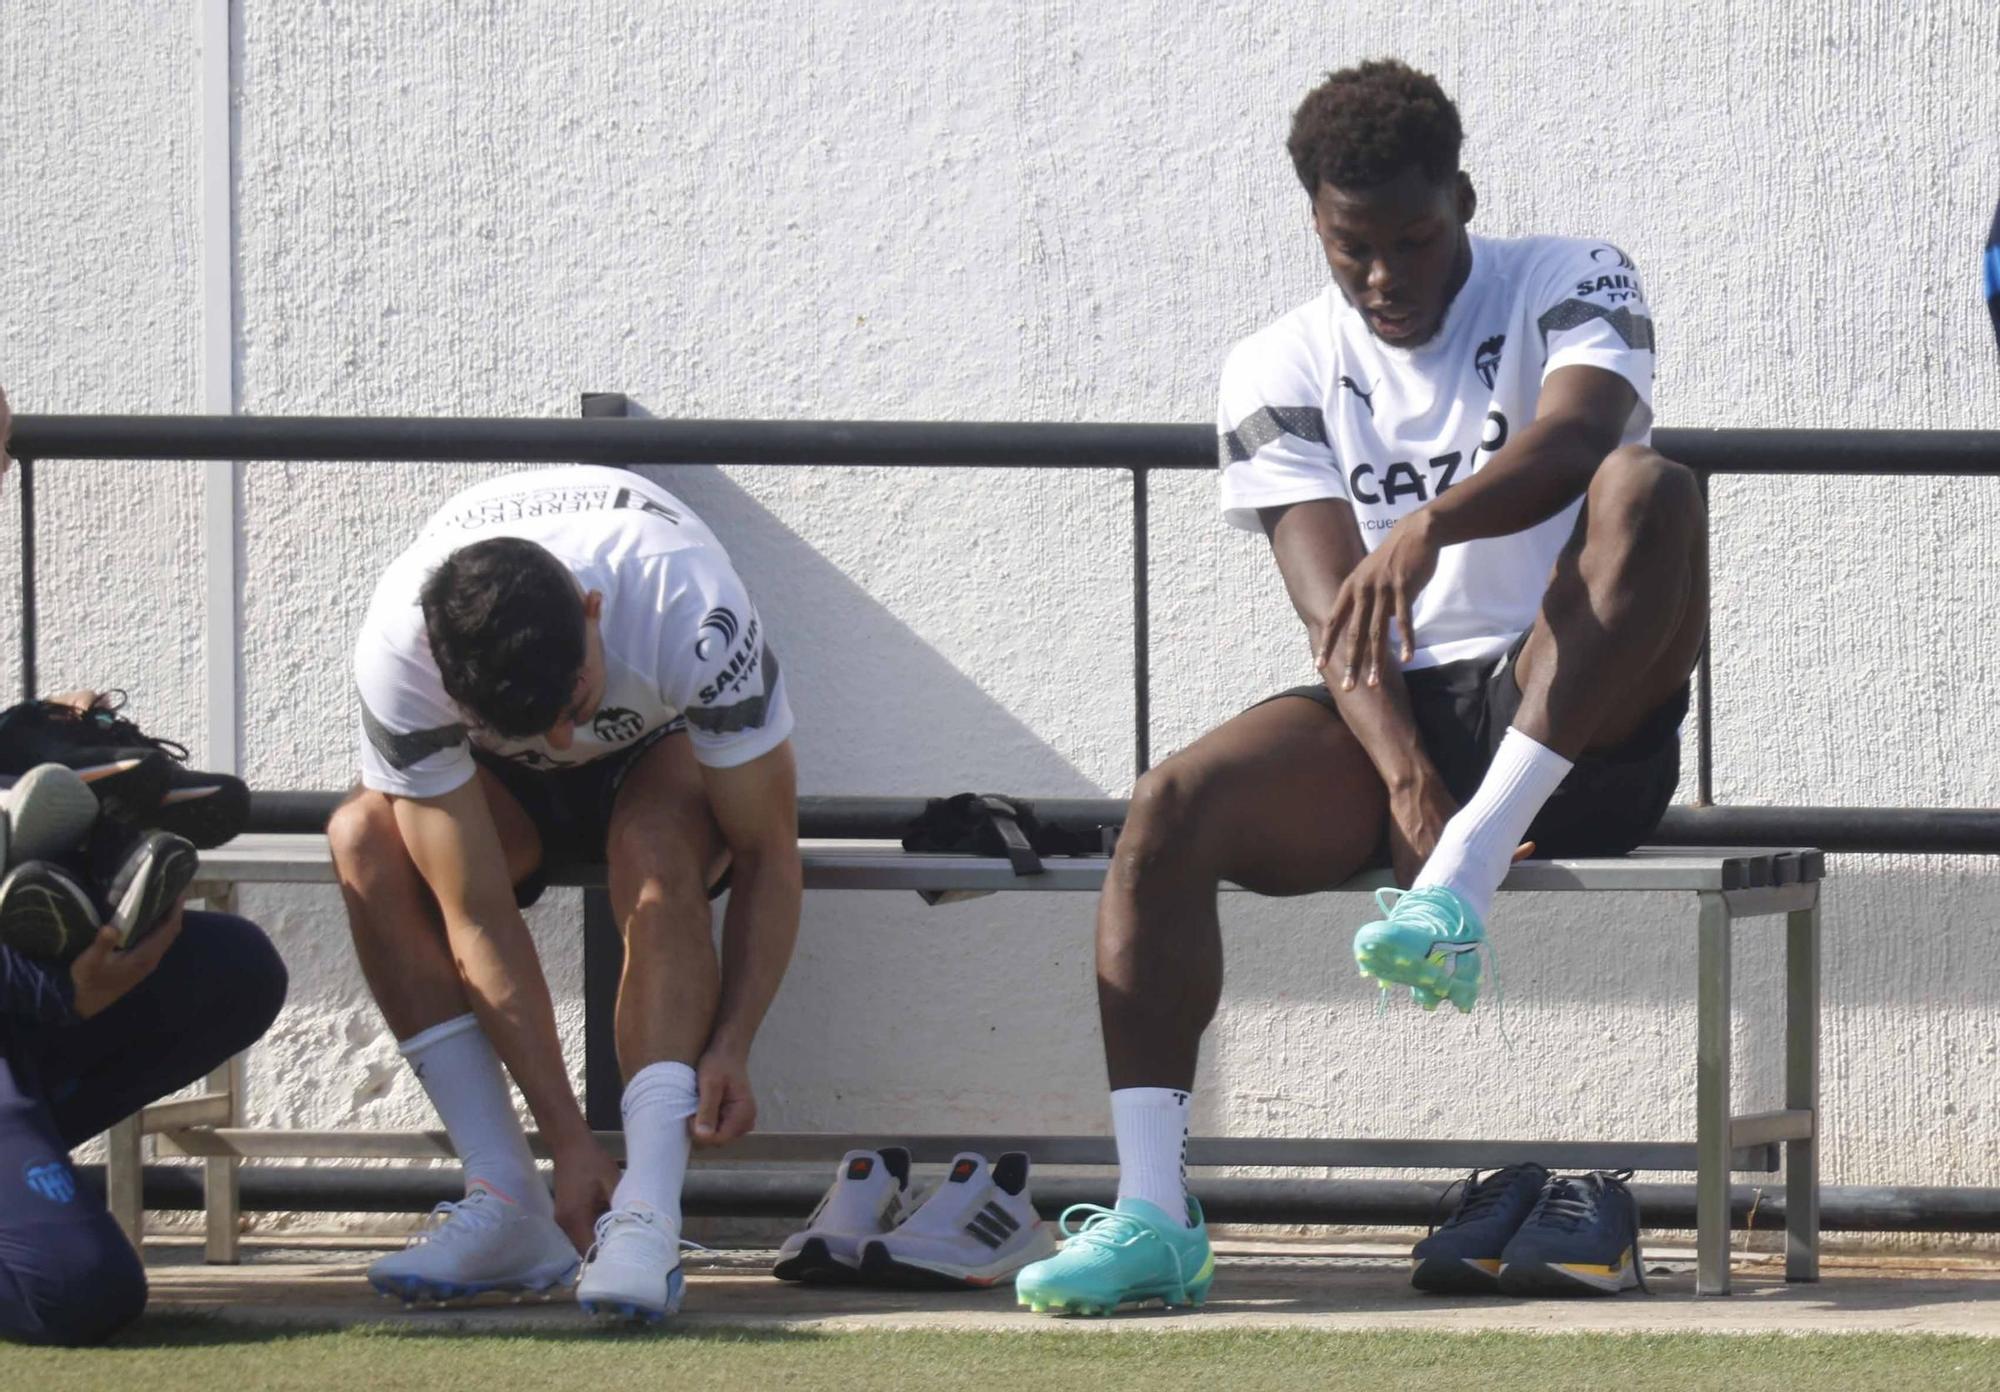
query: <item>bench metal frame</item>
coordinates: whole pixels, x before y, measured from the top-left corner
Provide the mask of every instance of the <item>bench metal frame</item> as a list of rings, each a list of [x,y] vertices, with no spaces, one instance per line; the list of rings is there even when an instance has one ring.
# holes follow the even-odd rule
[[[1732,1171],[1785,1171],[1787,1280],[1817,1281],[1819,1273],[1820,884],[1824,858],[1812,850],[1646,848],[1616,859],[1528,861],[1513,867],[1504,891],[1692,892],[1698,901],[1696,1139],[1690,1143],[1268,1138],[1191,1138],[1187,1160],[1192,1166],[1489,1167],[1532,1158],[1558,1168],[1692,1169],[1697,1175],[1697,1294],[1726,1295],[1730,1290],[1730,1182]],[[240,1055],[210,1075],[204,1094],[148,1107],[110,1132],[105,1178],[111,1212],[136,1240],[144,1219],[140,1184],[143,1137],[152,1135],[161,1154],[201,1157],[205,1162],[207,1260],[235,1262],[241,1206],[236,1172],[243,1158],[437,1159],[454,1154],[443,1132],[250,1129],[241,1126],[245,1066]],[[913,890],[932,902],[999,892],[1096,892],[1109,864],[1105,857],[1049,858],[1041,875],[1016,876],[1004,860],[905,852],[892,843],[807,841],[801,847],[808,890]],[[1780,915],[1786,919],[1784,1109],[1738,1116],[1731,1107],[1732,956],[1736,922]],[[204,855],[193,894],[217,908],[233,909],[238,885],[250,883],[331,884],[334,876],[325,839],[313,835],[251,834]],[[1116,1152],[1108,1136],[904,1136],[918,1162],[948,1160],[959,1150],[1029,1149],[1043,1164],[1114,1165]],[[848,1149],[884,1138],[810,1133],[759,1133],[732,1147],[723,1164],[832,1162]],[[555,883],[587,888],[603,885],[602,871],[563,877]],[[1387,880],[1375,873],[1342,885],[1341,891],[1373,890]],[[623,1137],[601,1132],[616,1154]]]

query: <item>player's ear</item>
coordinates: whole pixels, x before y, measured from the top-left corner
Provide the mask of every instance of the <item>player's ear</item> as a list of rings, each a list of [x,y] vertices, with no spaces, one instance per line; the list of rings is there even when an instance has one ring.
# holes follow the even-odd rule
[[[1477,206],[1477,194],[1469,177],[1462,169],[1457,175],[1456,199],[1461,223],[1466,224],[1472,222]]]

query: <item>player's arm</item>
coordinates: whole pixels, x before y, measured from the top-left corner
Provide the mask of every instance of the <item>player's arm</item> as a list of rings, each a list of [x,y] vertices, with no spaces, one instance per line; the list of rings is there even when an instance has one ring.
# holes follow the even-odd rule
[[[1520,429],[1476,472],[1398,522],[1376,550],[1356,566],[1341,587],[1320,652],[1322,664],[1338,671],[1342,687],[1379,684],[1392,667],[1390,623],[1396,622],[1400,659],[1407,663],[1414,651],[1411,613],[1417,596],[1433,575],[1443,546],[1520,532],[1558,514],[1583,495],[1601,462],[1620,444],[1639,398],[1632,384],[1618,373],[1592,365],[1558,367],[1543,383],[1534,420]]]
[[[505,854],[477,777],[435,797],[392,797],[392,805],[402,840],[441,908],[449,945],[469,999],[485,1033],[523,1095],[560,1168],[563,1152],[593,1139],[572,1089],[562,1056],[549,990],[532,940],[514,899]]]
[[[747,1133],[755,1122],[755,1104],[747,1084],[747,1061],[754,1038],[781,983],[793,952],[801,914],[802,874],[798,845],[796,772],[792,746],[787,739],[748,763],[726,768],[702,767],[702,776],[709,803],[731,854],[731,888],[723,926],[720,994],[715,1025],[699,1067],[700,1103],[693,1135],[703,1144],[721,1144]]]
[[[1424,750],[1411,712],[1400,668],[1390,665],[1381,681],[1373,686],[1349,685],[1322,663],[1321,674],[1345,724],[1364,749],[1389,793],[1392,856],[1399,881],[1407,885],[1430,853],[1456,804]],[[1306,627],[1316,655],[1325,651],[1330,620],[1342,582],[1367,555],[1350,503],[1324,499],[1258,511],[1295,610]]]

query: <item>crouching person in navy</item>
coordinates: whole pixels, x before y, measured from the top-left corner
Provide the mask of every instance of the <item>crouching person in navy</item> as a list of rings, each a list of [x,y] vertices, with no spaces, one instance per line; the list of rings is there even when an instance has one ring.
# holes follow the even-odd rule
[[[1097,938],[1099,994],[1121,1178],[1116,1209],[1089,1216],[1077,1241],[1017,1278],[1022,1298],[1039,1308],[1104,1311],[1143,1298],[1199,1302],[1215,1265],[1198,1207],[1186,1194],[1181,1165],[1200,1041],[1220,1002],[1223,955],[1216,891],[1222,879],[1270,896],[1326,891],[1372,864],[1389,864],[1407,892],[1384,891],[1383,918],[1360,927],[1352,948],[1362,974],[1424,1005],[1469,1011],[1493,977],[1486,928],[1495,893],[1524,842],[1551,856],[1620,854],[1644,841],[1679,781],[1678,733],[1707,616],[1704,509],[1695,477],[1651,448],[1654,323],[1631,257],[1597,239],[1474,237],[1475,189],[1461,167],[1458,111],[1433,78],[1389,60],[1334,73],[1298,107],[1288,144],[1332,285],[1235,347],[1221,372],[1219,424],[1220,504],[1227,523],[1266,536],[1322,678],[1242,712],[1140,779],[1100,903]],[[1632,1243],[1609,1240],[1609,1252],[1568,1258],[1633,1282]],[[1489,1282],[1504,1263],[1498,1249],[1465,1257]]]
[[[335,814],[328,832],[359,959],[370,988],[464,1163],[467,1193],[420,1242],[370,1268],[377,1289],[410,1300],[557,1288],[583,1265],[576,1297],[590,1311],[655,1320],[679,1307],[681,1194],[691,1144],[722,1144],[751,1130],[757,1113],[747,1065],[752,1042],[792,955],[801,904],[791,712],[779,664],[748,594],[716,536],[678,498],[624,470],[578,467],[502,476],[450,499],[379,581],[358,645],[361,786]],[[564,1067],[549,990],[522,916],[553,871],[603,862],[626,956],[615,1013],[627,1162],[623,1175],[591,1134]],[[507,1086],[512,1075],[554,1159],[554,1199],[538,1176]],[[727,878],[731,888],[718,960],[709,905]]]

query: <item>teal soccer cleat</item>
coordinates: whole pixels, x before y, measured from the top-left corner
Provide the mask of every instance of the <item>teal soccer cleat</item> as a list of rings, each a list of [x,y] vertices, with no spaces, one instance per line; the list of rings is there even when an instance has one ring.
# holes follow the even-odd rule
[[[1023,1268],[1014,1279],[1019,1304],[1039,1313],[1104,1316],[1124,1305],[1158,1299],[1166,1306],[1199,1306],[1206,1298],[1214,1275],[1214,1258],[1199,1202],[1188,1199],[1191,1226],[1177,1221],[1151,1202],[1122,1198],[1114,1210],[1087,1204],[1074,1205],[1063,1213],[1060,1225],[1067,1238],[1058,1254]],[[1074,1229],[1069,1224],[1079,1215],[1083,1221]]]
[[[1455,892],[1440,885],[1411,891],[1378,890],[1375,897],[1385,919],[1362,926],[1354,938],[1354,955],[1362,975],[1373,979],[1385,990],[1392,985],[1408,986],[1417,1002],[1428,1011],[1447,999],[1462,1012],[1470,1012],[1478,999],[1482,972],[1481,959],[1492,951],[1477,915]]]

